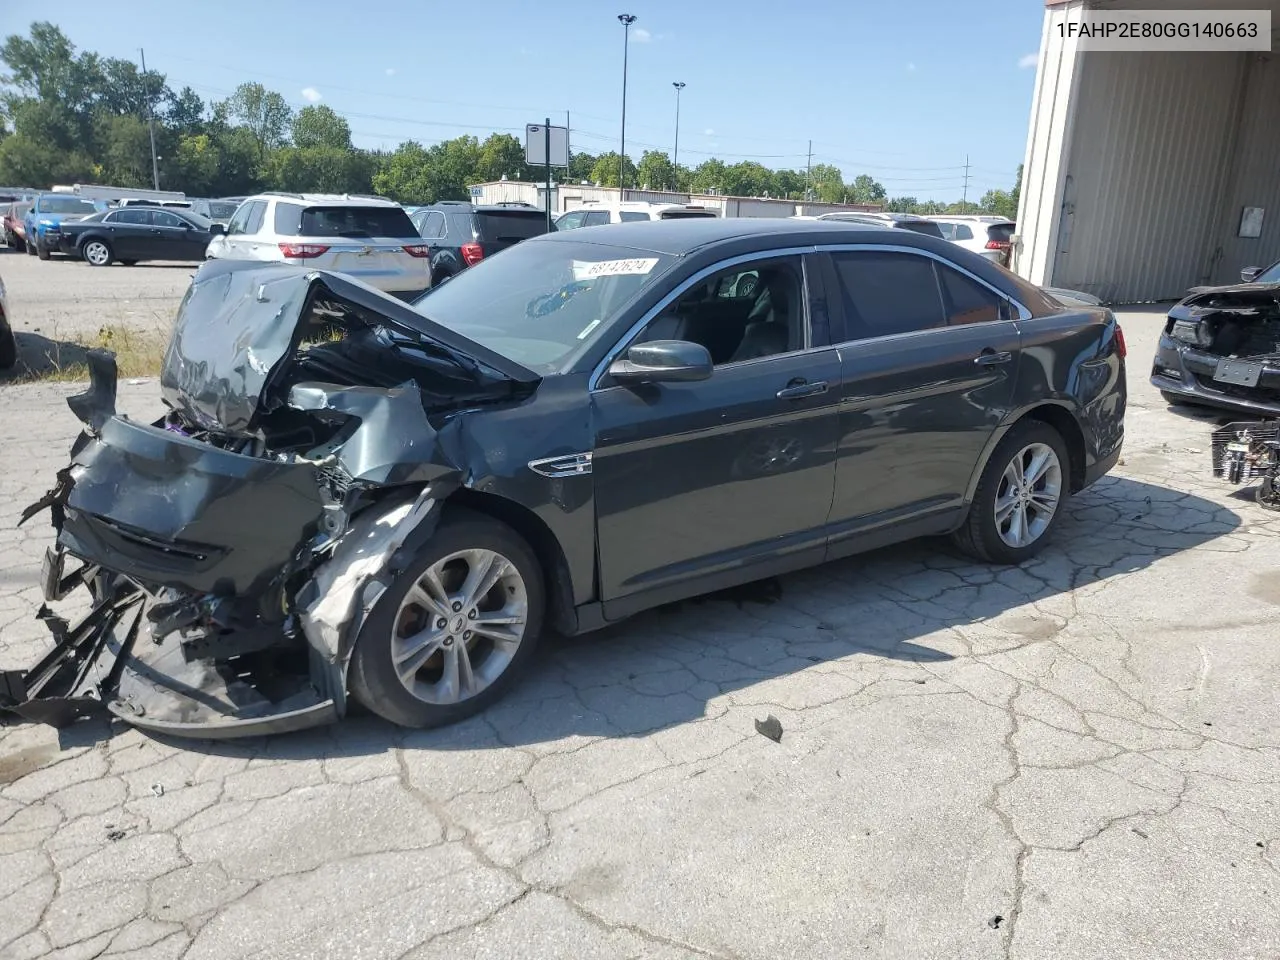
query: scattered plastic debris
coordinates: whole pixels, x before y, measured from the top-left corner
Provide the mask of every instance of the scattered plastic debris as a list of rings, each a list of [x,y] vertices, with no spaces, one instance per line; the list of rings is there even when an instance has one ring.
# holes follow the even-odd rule
[[[998,929],[1004,921],[1004,917],[1000,915],[997,915],[988,920],[987,925],[992,929]]]
[[[164,785],[160,783],[156,783],[151,785],[151,790],[154,795],[158,797],[163,797],[165,790]]]
[[[1149,839],[1149,835],[1140,829],[1135,827],[1134,827],[1130,829],[1133,833],[1145,840]]]
[[[107,832],[106,839],[111,842],[116,842],[126,837],[126,831],[118,829],[114,829]]]
[[[781,740],[783,732],[782,726],[780,722],[774,715],[770,714],[764,721],[758,719],[754,721],[755,728],[758,733],[777,743]]]

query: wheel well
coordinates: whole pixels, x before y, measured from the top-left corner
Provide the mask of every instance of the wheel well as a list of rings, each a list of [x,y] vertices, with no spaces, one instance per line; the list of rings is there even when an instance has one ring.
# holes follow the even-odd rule
[[[567,561],[557,539],[543,520],[526,507],[505,498],[472,490],[464,487],[449,496],[445,504],[460,507],[487,515],[509,526],[529,544],[544,572],[548,621],[559,632],[570,635],[577,631],[577,620],[573,596],[573,587]]]
[[[1069,458],[1069,471],[1072,492],[1077,492],[1084,487],[1086,454],[1083,431],[1074,416],[1065,408],[1054,405],[1043,405],[1026,412],[1019,420],[1038,420],[1054,428],[1063,439],[1066,445]]]

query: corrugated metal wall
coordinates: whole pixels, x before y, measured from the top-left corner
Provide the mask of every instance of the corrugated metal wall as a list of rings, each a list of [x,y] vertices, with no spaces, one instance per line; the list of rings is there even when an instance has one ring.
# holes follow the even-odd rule
[[[1230,167],[1231,133],[1235,126],[1247,54],[1235,53],[1145,53],[1090,53],[1081,55],[1073,131],[1062,196],[1052,283],[1093,293],[1110,302],[1135,302],[1181,297],[1187,287],[1207,278],[1209,259]]]
[[[1214,264],[1211,283],[1238,282],[1240,268],[1253,265],[1266,266],[1280,258],[1280,65],[1269,55],[1258,55],[1250,63],[1240,132],[1237,138],[1231,188],[1226,191],[1216,242],[1210,256]],[[1245,207],[1264,207],[1263,229],[1260,238],[1242,238],[1238,236],[1242,212]]]

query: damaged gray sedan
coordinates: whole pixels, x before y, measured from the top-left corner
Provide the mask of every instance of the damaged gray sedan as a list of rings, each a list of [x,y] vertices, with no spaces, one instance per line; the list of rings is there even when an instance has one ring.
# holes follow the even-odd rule
[[[47,603],[78,600],[77,618],[40,609],[55,643],[31,669],[0,674],[0,706],[58,726],[102,710],[151,731],[208,738],[284,732],[338,719],[352,698],[398,725],[441,725],[485,708],[517,679],[546,627],[569,635],[596,629],[650,607],[916,536],[951,533],[963,549],[990,562],[1021,562],[1044,547],[1068,497],[1104,474],[1120,456],[1125,398],[1123,337],[1110,310],[1065,305],[945,241],[842,225],[713,220],[604,226],[534,239],[490,259],[407,305],[338,274],[220,260],[202,266],[182,303],[161,373],[164,415],[147,424],[116,413],[114,358],[94,351],[89,389],[68,402],[85,426],[54,486],[22,519],[49,511],[57,536],[43,563]]]

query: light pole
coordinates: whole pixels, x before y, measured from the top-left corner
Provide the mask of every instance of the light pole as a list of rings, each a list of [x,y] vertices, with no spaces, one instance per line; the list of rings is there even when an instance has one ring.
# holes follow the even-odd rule
[[[675,131],[675,138],[673,154],[673,170],[677,180],[676,187],[678,188],[679,184],[678,173],[678,151],[679,129],[680,103],[680,96],[681,92],[686,86],[685,82],[676,81],[672,84],[676,92],[676,108]]]
[[[634,15],[628,14],[620,14],[617,19],[624,25],[624,68],[623,75],[621,137],[619,169],[620,200],[625,200],[625,127],[627,72],[629,41],[629,27],[638,18]]]

